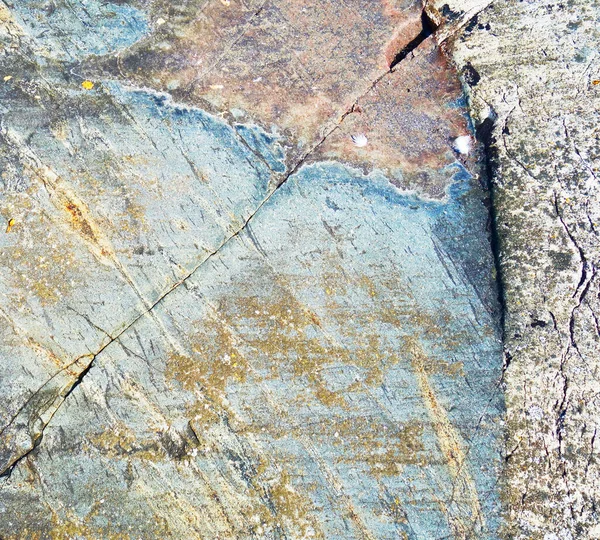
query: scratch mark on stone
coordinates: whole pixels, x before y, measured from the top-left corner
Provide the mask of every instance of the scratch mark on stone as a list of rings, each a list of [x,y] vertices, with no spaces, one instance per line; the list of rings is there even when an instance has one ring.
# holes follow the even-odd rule
[[[221,61],[225,58],[231,49],[244,37],[252,22],[263,10],[268,1],[269,0],[264,0],[260,6],[250,16],[242,29],[235,37],[224,49],[222,54],[217,58],[213,64],[207,67],[199,76],[195,78],[188,84],[186,89],[190,91],[196,83],[200,81],[218,66]]]
[[[363,522],[357,513],[352,500],[344,492],[342,484],[333,471],[318,453],[310,441],[305,440],[304,444],[312,458],[319,466],[319,468],[323,473],[329,485],[332,487],[335,494],[342,499],[345,506],[351,519],[354,524],[362,534],[362,538],[370,540],[376,540],[373,535]]]
[[[430,383],[425,368],[426,355],[417,340],[412,337],[407,337],[406,342],[414,373],[434,427],[441,450],[456,488],[458,501],[463,501],[469,506],[474,522],[479,524],[481,529],[485,529],[485,519],[482,512],[475,484],[472,477],[463,465],[465,461],[465,455],[462,449],[458,434],[449,419],[446,411],[439,403]],[[466,523],[461,516],[450,513],[447,516],[450,524],[460,538],[466,538],[468,531],[472,528],[472,523]]]

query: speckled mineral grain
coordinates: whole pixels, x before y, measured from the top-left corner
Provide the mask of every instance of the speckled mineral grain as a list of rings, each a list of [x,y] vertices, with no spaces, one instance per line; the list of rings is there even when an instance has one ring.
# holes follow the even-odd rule
[[[498,538],[502,524],[500,479],[503,451],[502,345],[480,147],[461,152],[472,133],[459,78],[438,45],[440,36],[428,35],[420,3],[404,0],[184,0],[177,2],[138,0],[20,0],[0,6],[0,214],[8,226],[0,235],[0,370],[0,537],[4,539],[269,538],[385,539]]]

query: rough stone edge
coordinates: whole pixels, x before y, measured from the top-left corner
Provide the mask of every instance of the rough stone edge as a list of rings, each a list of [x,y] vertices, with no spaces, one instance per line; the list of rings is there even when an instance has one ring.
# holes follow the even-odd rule
[[[515,483],[531,480],[540,484],[545,480],[534,473],[520,472],[509,462],[518,449],[521,455],[517,467],[537,459],[535,449],[518,448],[514,445],[518,429],[513,434],[509,424],[505,437],[504,455],[506,466],[501,482],[504,518],[502,539],[522,539],[567,540],[600,538],[600,519],[594,510],[596,525],[590,525],[590,516],[584,516],[585,508],[579,499],[584,496],[594,499],[600,492],[594,492],[594,481],[588,479],[588,468],[593,458],[597,428],[593,430],[590,452],[584,472],[582,463],[563,454],[561,448],[573,443],[581,445],[580,441],[575,442],[574,432],[565,432],[564,421],[571,393],[584,393],[583,385],[571,382],[562,370],[570,349],[574,349],[583,363],[585,358],[580,353],[574,338],[575,329],[574,312],[581,305],[597,274],[593,253],[586,254],[566,222],[558,201],[558,193],[554,191],[551,203],[557,220],[564,229],[562,241],[570,244],[576,262],[568,270],[578,279],[581,264],[581,278],[572,296],[563,291],[562,300],[568,306],[576,300],[569,323],[566,351],[560,350],[563,344],[561,339],[549,345],[549,350],[544,354],[532,352],[548,379],[555,368],[550,364],[554,356],[560,356],[560,375],[564,380],[563,396],[558,408],[555,431],[547,437],[558,439],[558,449],[549,448],[551,453],[556,450],[559,457],[554,471],[548,473],[549,477],[566,485],[547,486],[546,498],[526,507],[524,501],[529,486],[526,482],[520,508],[515,502]],[[501,262],[504,257],[517,255],[506,241],[511,234],[499,229],[499,223],[511,221],[510,210],[527,211],[524,207],[512,208],[510,204],[498,199],[506,197],[498,183],[504,184],[511,174],[510,164],[515,162],[542,188],[539,176],[532,176],[520,158],[527,157],[527,150],[499,151],[501,134],[506,127],[488,106],[468,79],[473,67],[457,53],[456,41],[469,32],[477,21],[477,16],[491,8],[502,9],[493,1],[469,0],[461,5],[463,11],[452,12],[456,1],[434,0],[425,4],[425,13],[440,30],[436,32],[439,44],[455,66],[461,80],[475,136],[483,148],[482,164],[490,196],[490,229],[499,299],[502,312],[501,326],[504,355],[502,382],[506,389],[505,376],[510,365],[515,371],[512,392],[514,400],[507,402],[507,418],[514,417],[526,424],[528,412],[521,406],[527,402],[528,392],[542,395],[550,389],[540,386],[527,389],[527,383],[536,382],[527,379],[529,366],[518,365],[531,360],[531,353],[520,354],[525,345],[512,338],[512,331],[519,326],[510,320],[532,317],[527,308],[504,293],[509,280],[524,277],[526,268],[505,270]],[[533,251],[542,249],[540,239],[523,245]],[[560,325],[550,310],[554,330],[562,339]],[[549,168],[545,173],[559,186],[560,178]],[[540,310],[547,309],[552,303],[544,298]],[[585,189],[573,188],[577,195],[584,196]],[[560,247],[561,237],[550,245]],[[594,177],[596,169],[585,163]],[[537,432],[544,445],[546,436]],[[592,232],[597,233],[588,214]],[[537,127],[544,120],[540,116],[537,120]],[[573,500],[582,505],[574,509]],[[594,316],[599,336],[598,318]],[[532,485],[534,495],[539,486]],[[541,0],[529,0],[540,5]],[[565,124],[565,136],[570,139]],[[581,161],[586,162],[576,149]],[[579,426],[576,420],[571,428]],[[549,464],[553,455],[547,455]],[[522,60],[528,61],[525,53]]]

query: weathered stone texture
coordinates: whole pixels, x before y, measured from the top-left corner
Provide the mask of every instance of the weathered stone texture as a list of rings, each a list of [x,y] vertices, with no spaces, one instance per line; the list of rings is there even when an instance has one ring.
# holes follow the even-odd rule
[[[596,2],[498,1],[470,22],[464,36],[454,42],[454,53],[469,92],[471,109],[480,126],[479,134],[488,141],[502,282],[504,287],[507,422],[508,426],[507,471],[508,538],[543,539],[600,538],[598,507],[600,476],[598,457],[600,337],[599,312],[600,219],[598,117],[600,90],[598,7]]]
[[[501,519],[498,481],[502,464],[503,397],[499,385],[502,355],[485,192],[479,174],[478,153],[457,155],[451,140],[470,131],[458,79],[430,37],[390,71],[392,58],[421,33],[421,5],[401,2],[234,2],[42,2],[27,0],[0,9],[0,104],[1,214],[9,226],[0,236],[2,341],[0,345],[0,537],[7,538],[498,538]],[[368,145],[356,146],[351,137],[363,134]]]

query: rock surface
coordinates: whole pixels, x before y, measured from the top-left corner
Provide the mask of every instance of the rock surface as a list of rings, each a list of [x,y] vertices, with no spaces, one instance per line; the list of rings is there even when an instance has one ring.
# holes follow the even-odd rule
[[[0,537],[18,538],[498,538],[501,525],[499,481],[503,449],[500,322],[479,151],[460,156],[452,147],[454,138],[469,135],[469,121],[458,77],[422,24],[421,5],[409,2],[240,2],[221,0],[179,2],[46,2],[27,0],[0,8],[1,212],[8,226],[0,236],[2,331],[0,397]]]
[[[600,66],[598,62],[598,18],[600,14],[597,3],[538,1],[516,2],[498,1],[470,21],[463,36],[455,40],[451,48],[460,67],[481,138],[488,143],[489,168],[493,176],[493,197],[505,310],[505,371],[508,438],[506,480],[507,527],[504,534],[509,538],[556,540],[600,538],[598,436],[600,405],[598,398],[600,358],[599,353],[600,229],[598,114],[600,103]]]

